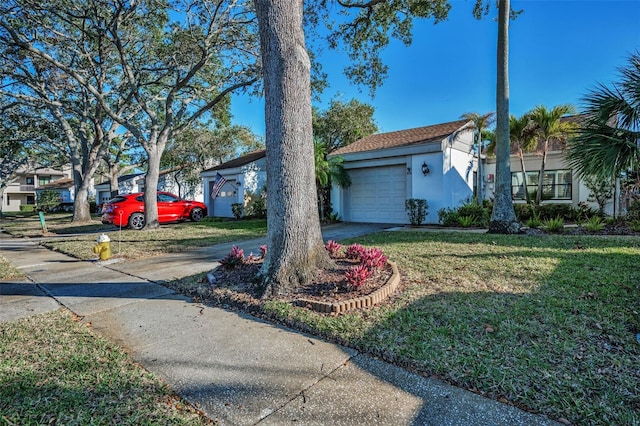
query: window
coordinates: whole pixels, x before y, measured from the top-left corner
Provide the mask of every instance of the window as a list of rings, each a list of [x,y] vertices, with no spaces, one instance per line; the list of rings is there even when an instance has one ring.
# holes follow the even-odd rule
[[[29,196],[26,196],[26,204],[29,205],[35,205],[35,197],[31,195],[27,195]]]
[[[34,183],[34,178],[32,177],[27,177],[25,178],[26,180],[26,185],[33,185]]]
[[[542,200],[570,200],[572,192],[572,175],[570,170],[548,170],[544,172],[542,184]],[[515,200],[525,200],[523,176],[522,172],[512,172],[512,195]],[[539,177],[539,171],[527,172],[527,189],[530,195],[530,198],[534,199],[538,189]]]
[[[40,186],[48,184],[51,182],[51,176],[39,176],[38,179],[38,183]]]

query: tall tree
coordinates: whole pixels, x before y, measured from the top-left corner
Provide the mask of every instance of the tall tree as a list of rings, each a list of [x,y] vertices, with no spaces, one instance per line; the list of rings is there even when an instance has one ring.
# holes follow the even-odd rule
[[[310,62],[306,49],[303,28],[303,2],[287,0],[254,0],[259,24],[264,76],[267,167],[268,180],[267,185],[267,237],[269,249],[261,271],[266,294],[285,294],[300,284],[311,281],[319,269],[329,266],[331,261],[323,245],[317,208],[314,167],[307,159],[314,158],[312,131],[312,118],[310,76]]]
[[[494,121],[495,113],[491,112],[490,113],[480,114],[476,112],[469,112],[462,115],[461,118],[467,119],[472,121],[474,126],[474,141],[478,158],[477,183],[477,197],[478,203],[482,205],[484,199],[483,186],[482,156],[483,150],[483,134]]]
[[[509,24],[511,9],[509,0],[498,0],[497,69],[496,110],[496,128],[495,132],[496,144],[496,186],[493,210],[489,225],[489,233],[511,234],[518,233],[520,229],[520,225],[515,215],[512,199],[511,188],[509,126],[509,78],[508,67],[509,45]]]
[[[595,176],[605,180],[618,177],[625,172],[640,172],[640,52],[631,53],[627,65],[618,69],[618,79],[609,86],[600,84],[582,99],[584,119],[574,138],[569,141],[567,149],[567,156],[570,166],[584,177]]]
[[[538,139],[531,120],[527,114],[525,114],[519,118],[515,116],[511,115],[509,121],[511,147],[516,151],[520,161],[523,178],[523,186],[525,198],[527,205],[531,203],[530,195],[528,190],[527,173],[524,158],[524,154],[534,151],[537,146]]]
[[[321,142],[325,147],[328,153],[377,132],[378,128],[373,118],[374,110],[373,106],[353,99],[346,103],[333,99],[326,110],[322,111],[314,108],[313,113],[313,125],[314,139]]]
[[[567,115],[575,112],[575,108],[567,104],[555,106],[550,111],[543,105],[536,106],[529,114],[530,118],[536,126],[536,131],[539,137],[542,141],[542,158],[538,180],[538,189],[536,195],[536,204],[540,204],[543,194],[544,174],[546,166],[548,152],[550,148],[550,142],[553,140],[564,144],[576,127],[575,123],[561,119]]]
[[[298,284],[312,279],[318,269],[328,265],[330,261],[323,247],[316,205],[314,167],[307,159],[313,156],[311,93],[309,75],[310,61],[306,49],[303,28],[303,18],[312,26],[328,16],[332,1],[307,2],[306,12],[301,0],[254,0],[259,26],[264,72],[267,165],[268,243],[270,247],[261,274],[268,293],[286,293]],[[348,68],[347,72],[356,82],[365,83],[374,91],[386,74],[386,68],[379,59],[380,50],[389,43],[391,33],[406,43],[411,43],[412,18],[417,17],[433,17],[437,20],[445,19],[448,11],[448,0],[417,2],[410,0],[374,1],[340,1],[336,2],[345,14],[345,18],[337,27],[329,29],[329,42],[334,48],[342,39],[351,57],[358,62]],[[336,22],[325,18],[325,23]]]
[[[6,38],[12,48],[58,69],[94,98],[109,119],[126,129],[144,149],[148,158],[148,170],[145,181],[145,212],[146,228],[158,227],[156,196],[161,155],[168,141],[199,120],[226,117],[230,93],[250,87],[257,81],[259,69],[255,20],[249,1],[199,0],[170,2],[177,9],[170,12],[168,0],[91,0],[81,4],[65,0],[49,1],[13,0],[1,10],[5,17],[13,16],[16,8],[32,8],[51,17],[52,24],[27,35],[15,19],[1,19],[0,26],[9,34]],[[84,64],[95,65],[103,56],[98,54],[102,48],[115,65],[106,70],[110,83],[104,92],[78,63],[67,63],[50,54],[60,38],[68,42],[67,49]],[[48,38],[39,37],[43,31]]]

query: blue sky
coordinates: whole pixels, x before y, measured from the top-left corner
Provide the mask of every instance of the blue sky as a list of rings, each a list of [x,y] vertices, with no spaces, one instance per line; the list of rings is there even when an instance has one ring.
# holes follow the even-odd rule
[[[374,117],[381,132],[399,130],[456,120],[465,112],[487,112],[495,110],[496,50],[497,28],[494,11],[479,22],[470,15],[474,1],[453,0],[448,20],[436,25],[429,21],[417,22],[414,29],[414,40],[410,48],[394,41],[383,54],[383,59],[390,68],[388,78],[372,99],[367,88],[352,86],[342,73],[345,64],[344,55],[333,51],[325,52],[319,59],[329,76],[329,87],[316,105],[323,109],[333,97],[345,101],[355,98],[375,107]],[[597,84],[616,80],[616,69],[625,65],[629,54],[640,49],[640,0],[598,1],[512,0],[512,8],[525,10],[510,26],[510,112],[518,116],[540,104],[550,107],[567,102],[580,108],[580,98]],[[257,135],[264,135],[263,100],[235,97],[232,104],[234,123],[249,126]]]

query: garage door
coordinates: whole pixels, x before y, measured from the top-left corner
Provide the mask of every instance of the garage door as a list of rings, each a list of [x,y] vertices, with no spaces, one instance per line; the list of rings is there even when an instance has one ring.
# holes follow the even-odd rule
[[[233,217],[232,208],[233,203],[237,202],[237,196],[235,180],[229,180],[223,185],[213,203],[213,211],[208,214],[217,217]]]
[[[405,210],[406,188],[406,166],[391,166],[389,167],[381,167],[361,169],[354,169],[349,171],[352,182],[350,189],[349,211],[348,220],[355,222],[384,223],[395,223],[402,224],[407,223],[407,215]]]

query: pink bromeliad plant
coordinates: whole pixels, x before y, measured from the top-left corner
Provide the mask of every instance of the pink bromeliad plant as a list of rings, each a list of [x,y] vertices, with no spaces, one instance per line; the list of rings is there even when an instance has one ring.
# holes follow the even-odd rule
[[[352,259],[359,260],[366,249],[365,247],[356,243],[353,244],[349,246],[348,246],[345,252],[345,256],[350,259]]]
[[[231,250],[224,258],[220,260],[220,263],[223,268],[227,270],[233,269],[244,264],[245,262],[244,254],[244,250],[243,250],[238,247],[234,245]]]
[[[341,251],[342,251],[343,246],[333,240],[329,240],[325,245],[325,249],[328,251],[330,256],[334,258],[338,257],[339,256]]]
[[[371,271],[364,265],[359,265],[350,268],[345,272],[345,276],[348,282],[351,287],[357,288],[363,285],[367,278],[371,275]]]
[[[351,268],[345,272],[345,277],[351,287],[359,287],[374,273],[384,268],[387,262],[387,258],[379,248],[366,248],[358,244],[353,244],[346,249],[345,256],[350,259],[358,260],[360,264]]]

